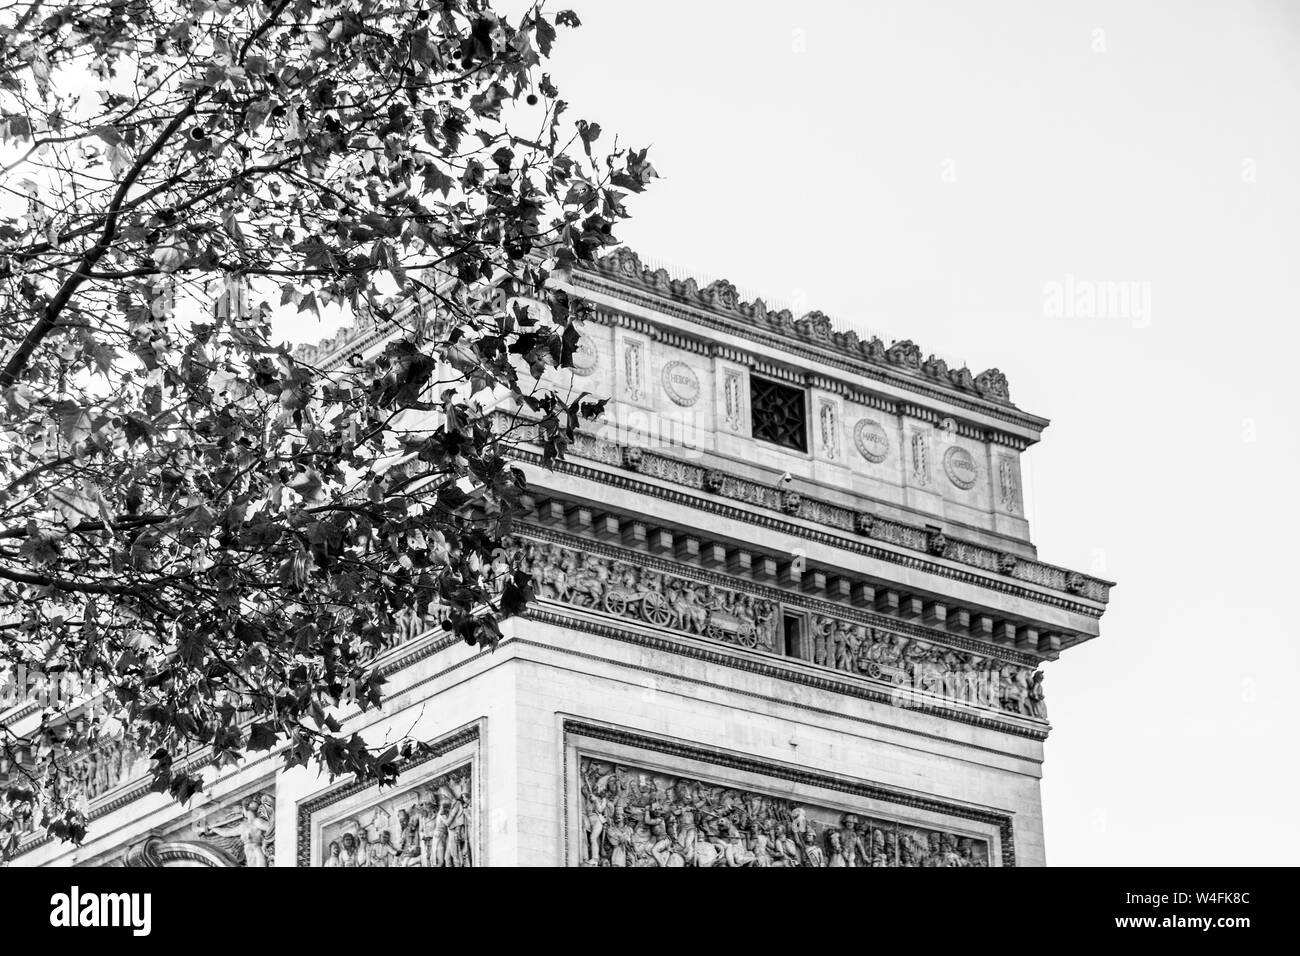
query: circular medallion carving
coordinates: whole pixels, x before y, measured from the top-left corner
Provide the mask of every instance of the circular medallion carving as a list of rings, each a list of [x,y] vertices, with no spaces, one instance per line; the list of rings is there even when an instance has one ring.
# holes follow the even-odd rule
[[[691,406],[698,400],[701,389],[699,378],[691,367],[680,361],[673,361],[664,366],[662,380],[665,391],[673,402],[682,406]]]
[[[861,455],[869,462],[878,464],[884,461],[888,454],[890,445],[888,434],[883,426],[878,421],[864,419],[858,421],[854,429],[854,438],[855,444]]]
[[[944,456],[943,462],[945,472],[952,483],[960,489],[969,490],[974,486],[978,478],[978,469],[973,457],[964,447],[954,446],[948,449]]]
[[[589,336],[582,334],[572,356],[572,370],[575,375],[585,376],[591,374],[597,365],[598,357],[594,342]]]

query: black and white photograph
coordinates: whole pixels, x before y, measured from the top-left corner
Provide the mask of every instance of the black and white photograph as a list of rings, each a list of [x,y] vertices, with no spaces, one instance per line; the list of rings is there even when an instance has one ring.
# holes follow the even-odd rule
[[[1300,636],[1290,604],[1300,510],[1287,488],[1300,472],[1295,370],[1300,338],[1300,3],[1283,0],[657,0],[0,0],[0,889],[18,926],[86,940],[192,939],[186,899],[236,893],[319,910],[321,899],[379,899],[399,908],[517,896],[472,874],[163,876],[158,869],[1000,868],[1034,874],[865,875],[858,890],[914,928],[937,916],[990,919],[1014,897],[1055,933],[1239,943],[1269,923],[1269,873],[1300,860]],[[554,916],[583,874],[525,894]],[[323,911],[294,940],[342,941]],[[243,937],[238,921],[213,927],[213,940]]]

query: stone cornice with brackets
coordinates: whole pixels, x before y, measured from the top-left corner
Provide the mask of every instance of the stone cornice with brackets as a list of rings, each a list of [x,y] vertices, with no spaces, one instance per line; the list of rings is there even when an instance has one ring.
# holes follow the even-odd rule
[[[996,590],[1093,617],[1101,617],[1114,583],[953,537],[929,527],[910,525],[775,487],[633,446],[622,446],[581,432],[567,454],[616,468],[625,474],[595,469],[566,460],[554,464],[555,471],[570,473],[654,497],[668,497],[726,518],[777,527],[795,535],[814,536],[816,531],[725,505],[722,498],[855,535],[853,551],[872,540],[977,570],[997,574],[996,578],[971,575],[964,579]],[[877,548],[869,550],[872,556],[950,576],[961,573],[944,565]],[[709,498],[675,494],[659,485],[635,479],[632,474],[707,493]],[[521,460],[539,464],[541,456],[520,447],[516,454]],[[846,539],[822,536],[837,545]],[[521,441],[529,436],[518,431]]]

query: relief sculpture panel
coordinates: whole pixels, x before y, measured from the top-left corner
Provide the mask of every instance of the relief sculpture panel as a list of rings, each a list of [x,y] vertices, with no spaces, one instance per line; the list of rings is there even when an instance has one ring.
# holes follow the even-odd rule
[[[991,861],[989,843],[984,838],[884,819],[865,813],[850,813],[719,784],[646,770],[584,756],[579,763],[582,828],[579,858],[582,865],[614,867],[988,867]]]
[[[702,583],[620,560],[530,540],[524,544],[524,559],[537,597],[626,618],[725,643],[782,654],[778,636],[782,615],[779,603],[735,589]],[[827,615],[811,616],[811,649],[802,657],[809,663],[890,684],[895,704],[908,705],[908,695],[940,697],[950,702],[991,708],[1039,720],[1047,720],[1042,671],[989,656],[959,650]]]
[[[775,651],[779,615],[778,605],[745,593],[683,579],[621,561],[575,551],[561,546],[529,542],[524,549],[536,596],[550,599],[748,647]]]
[[[472,839],[471,767],[467,765],[327,824],[322,828],[318,865],[337,868],[372,867],[473,867]]]

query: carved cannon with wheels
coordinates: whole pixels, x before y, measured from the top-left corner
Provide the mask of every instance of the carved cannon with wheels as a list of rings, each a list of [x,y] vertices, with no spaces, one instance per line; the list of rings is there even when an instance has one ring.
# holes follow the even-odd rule
[[[905,668],[892,663],[870,660],[859,660],[859,670],[868,677],[897,685],[911,685],[911,677]]]
[[[726,611],[712,610],[709,615],[705,630],[706,636],[714,640],[732,643],[747,647],[757,647],[759,642],[759,634],[757,626],[754,622],[744,620]]]
[[[648,589],[636,590],[614,589],[606,593],[604,600],[604,609],[613,614],[624,616],[639,617],[647,622],[661,626],[667,626],[675,621],[676,616],[665,596],[658,591]]]

